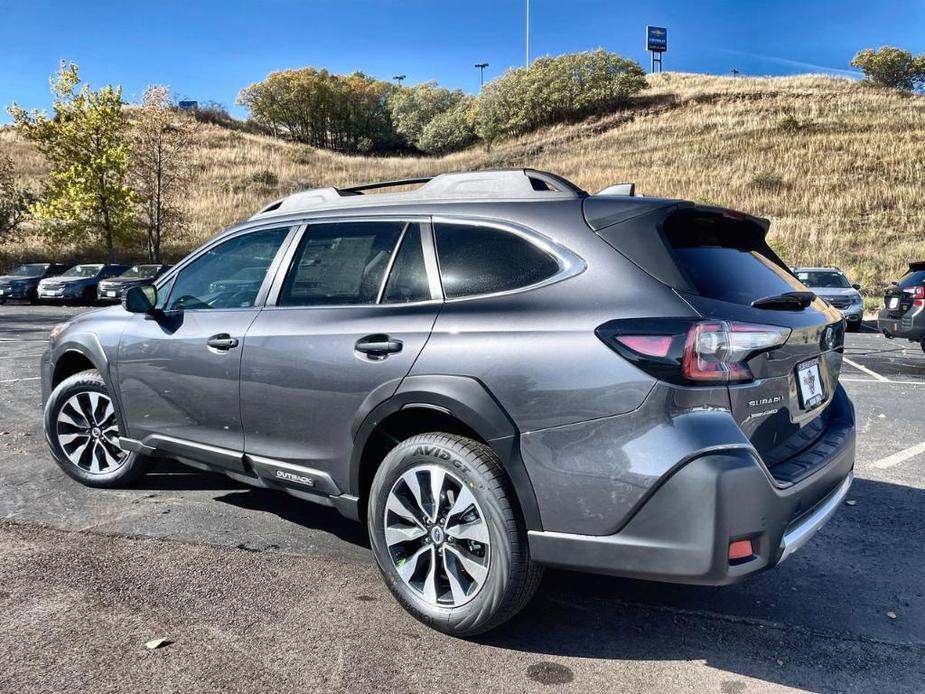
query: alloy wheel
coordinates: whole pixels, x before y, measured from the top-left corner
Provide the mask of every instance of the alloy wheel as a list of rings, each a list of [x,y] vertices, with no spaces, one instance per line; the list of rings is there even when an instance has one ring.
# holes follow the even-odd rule
[[[472,600],[486,582],[490,563],[490,541],[487,523],[481,508],[468,487],[455,475],[436,465],[418,465],[403,473],[390,490],[386,506],[384,528],[385,540],[393,565],[404,583],[421,598],[433,606],[448,608],[458,607]]]
[[[71,396],[58,411],[56,433],[60,447],[70,462],[83,470],[92,474],[108,474],[119,468],[125,461],[128,454],[117,445],[118,425],[112,400],[104,394],[94,391],[84,391]]]

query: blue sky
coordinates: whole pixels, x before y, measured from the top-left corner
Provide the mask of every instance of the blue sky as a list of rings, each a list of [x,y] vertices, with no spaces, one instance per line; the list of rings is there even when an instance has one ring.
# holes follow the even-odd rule
[[[62,58],[79,63],[82,78],[94,85],[121,83],[126,98],[137,97],[148,83],[168,83],[178,97],[225,103],[238,117],[245,114],[233,104],[239,90],[275,69],[312,65],[343,73],[358,69],[387,80],[397,73],[408,75],[406,84],[435,79],[446,86],[478,91],[478,73],[472,64],[487,61],[486,80],[524,61],[524,0],[301,0],[152,2],[0,0],[0,106],[15,101],[28,108],[49,106],[47,79]],[[621,2],[617,0],[531,0],[531,54],[536,56],[604,47],[649,65],[642,39],[646,23],[669,27],[669,50],[665,57],[665,69],[727,74],[733,66],[745,74],[773,75],[812,72],[848,73],[848,62],[857,49],[892,44],[917,52],[925,51],[925,1],[921,0],[782,0]]]

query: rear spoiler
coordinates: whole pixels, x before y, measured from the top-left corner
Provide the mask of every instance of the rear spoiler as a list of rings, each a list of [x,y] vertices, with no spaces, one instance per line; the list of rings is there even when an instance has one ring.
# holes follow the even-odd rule
[[[610,185],[594,194],[598,196],[637,196],[635,188],[635,183],[622,183]],[[638,197],[642,197],[640,194]]]

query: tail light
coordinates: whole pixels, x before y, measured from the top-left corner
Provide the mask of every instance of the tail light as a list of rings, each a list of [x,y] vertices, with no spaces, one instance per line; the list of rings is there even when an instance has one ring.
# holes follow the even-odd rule
[[[683,319],[631,319],[613,321],[599,327],[595,333],[607,345],[644,370],[660,379],[681,384],[720,384],[750,381],[754,377],[746,362],[756,354],[782,346],[791,334],[789,328],[732,321],[695,321]]]
[[[911,292],[913,300],[913,306],[922,307],[925,303],[925,286],[917,286],[912,288]]]

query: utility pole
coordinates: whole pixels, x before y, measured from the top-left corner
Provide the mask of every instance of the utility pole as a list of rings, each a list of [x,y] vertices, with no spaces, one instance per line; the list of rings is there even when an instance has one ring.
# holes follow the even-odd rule
[[[393,76],[393,79],[397,81],[398,85],[401,86],[402,81],[407,78],[405,74],[400,74],[402,75],[397,75]]]
[[[530,39],[530,0],[526,0],[526,11],[525,34],[525,68],[529,68],[530,64],[530,45],[529,47]]]
[[[484,69],[490,65],[486,62],[487,63],[479,63],[474,65],[475,68],[479,69],[480,77],[480,92],[483,86],[483,79]]]

